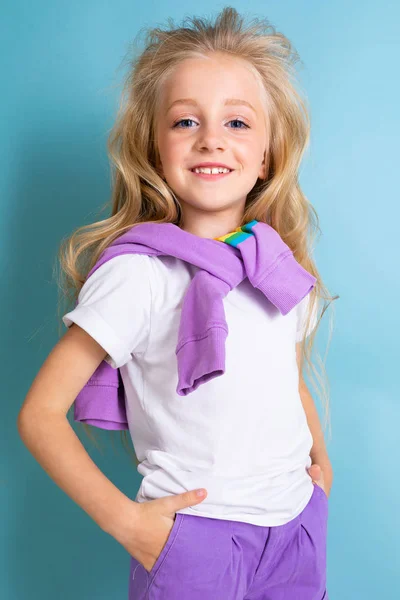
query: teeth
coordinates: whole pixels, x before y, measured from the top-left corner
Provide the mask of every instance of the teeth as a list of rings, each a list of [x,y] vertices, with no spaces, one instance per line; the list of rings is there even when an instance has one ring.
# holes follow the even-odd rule
[[[219,167],[215,168],[198,168],[192,169],[193,172],[198,173],[214,174],[225,173],[229,173],[230,169]]]

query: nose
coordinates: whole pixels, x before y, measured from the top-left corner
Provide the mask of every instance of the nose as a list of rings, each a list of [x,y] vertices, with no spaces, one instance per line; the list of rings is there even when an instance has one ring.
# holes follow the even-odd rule
[[[223,133],[215,124],[214,126],[208,125],[203,128],[199,132],[196,145],[198,150],[207,150],[211,151],[217,149],[226,149],[226,143],[224,139]]]

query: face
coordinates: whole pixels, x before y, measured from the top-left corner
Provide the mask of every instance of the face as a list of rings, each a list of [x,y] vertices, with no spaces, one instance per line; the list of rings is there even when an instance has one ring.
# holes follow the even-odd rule
[[[184,229],[205,237],[216,237],[231,231],[236,227],[243,213],[247,195],[259,178],[266,178],[264,156],[267,147],[266,100],[262,95],[257,80],[244,61],[228,57],[214,56],[210,58],[190,58],[180,63],[163,85],[156,114],[156,135],[160,158],[158,169],[179,200],[182,207]],[[221,163],[233,170],[227,175],[201,177],[190,170],[200,163]],[[225,103],[229,99],[238,99],[252,105]]]

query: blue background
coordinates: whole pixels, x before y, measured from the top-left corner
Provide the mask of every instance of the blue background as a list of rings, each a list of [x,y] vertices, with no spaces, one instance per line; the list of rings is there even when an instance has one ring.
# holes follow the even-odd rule
[[[0,491],[1,513],[0,597],[11,600],[127,599],[129,556],[123,547],[104,532],[49,478],[18,437],[16,417],[35,375],[58,338],[59,323],[56,312],[57,288],[51,272],[60,240],[78,226],[93,221],[100,206],[110,198],[110,179],[105,143],[115,115],[124,67],[119,66],[139,28],[164,24],[170,15],[178,25],[184,15],[216,15],[225,4],[186,2],[182,10],[180,3],[77,0],[29,2],[14,0],[2,4],[0,31],[2,68],[0,174],[1,203],[2,341],[1,346],[3,375]],[[400,415],[398,386],[399,352],[399,196],[398,186],[399,94],[399,4],[395,2],[252,1],[232,3],[241,13],[266,17],[293,42],[304,64],[299,69],[301,84],[310,100],[312,125],[311,145],[301,170],[301,186],[319,213],[322,234],[314,251],[318,267],[332,295],[341,295],[335,306],[335,327],[326,365],[331,386],[332,438],[327,444],[334,471],[328,530],[328,589],[331,600],[394,600],[400,597],[399,432]],[[133,498],[142,480],[123,448],[116,453],[109,443],[109,434],[95,430],[107,448],[104,456],[85,443],[95,462],[122,491]],[[328,318],[324,317],[317,343],[323,352],[328,338]]]

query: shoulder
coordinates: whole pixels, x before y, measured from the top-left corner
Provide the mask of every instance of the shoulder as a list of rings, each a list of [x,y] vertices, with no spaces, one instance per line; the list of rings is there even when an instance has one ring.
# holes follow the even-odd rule
[[[141,296],[144,302],[148,302],[151,290],[149,271],[147,256],[129,253],[120,255],[110,258],[90,272],[79,292],[78,299],[79,303],[86,302],[102,301],[110,296],[114,299],[128,297],[133,297],[138,301]]]
[[[148,256],[130,253],[126,253],[108,259],[98,266],[97,264],[89,273],[85,281],[84,287],[88,287],[100,282],[104,283],[104,285],[111,285],[114,283],[133,282],[136,280],[142,281],[149,278],[149,273]]]
[[[149,267],[149,256],[136,253],[124,253],[126,254],[121,254],[108,259],[94,270],[93,275],[94,275],[100,271],[103,273],[109,272],[110,273],[127,272],[146,271]]]

